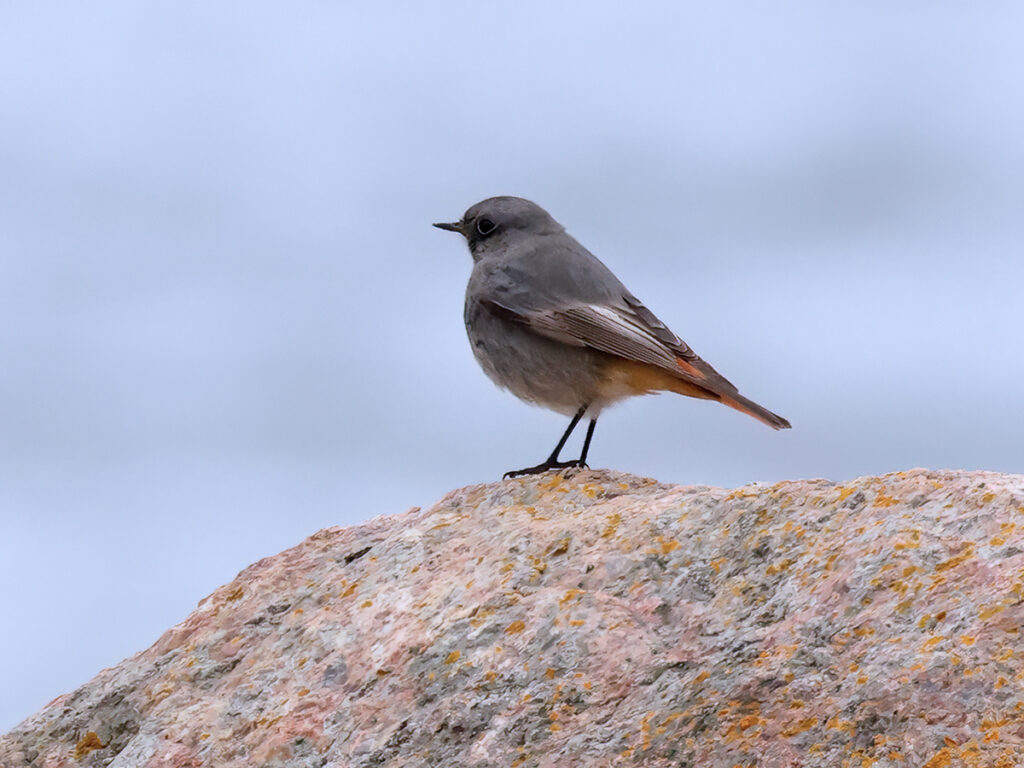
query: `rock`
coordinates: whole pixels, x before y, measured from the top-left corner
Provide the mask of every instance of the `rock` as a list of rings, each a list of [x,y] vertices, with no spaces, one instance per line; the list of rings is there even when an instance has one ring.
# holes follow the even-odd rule
[[[253,564],[148,649],[55,701],[0,740],[2,768],[80,766],[596,766],[1016,766],[1024,757],[1024,476],[915,470],[840,484],[815,479],[728,490],[674,486],[606,471],[515,479],[451,492],[433,507],[319,532],[295,548]]]

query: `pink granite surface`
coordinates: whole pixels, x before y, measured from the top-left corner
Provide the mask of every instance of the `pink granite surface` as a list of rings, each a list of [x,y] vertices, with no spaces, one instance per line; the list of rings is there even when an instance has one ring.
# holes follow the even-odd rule
[[[922,767],[1024,766],[1024,476],[915,470],[838,484],[819,480],[723,489],[661,485],[646,479],[605,471],[515,479],[453,491],[433,507],[319,532],[295,548],[253,564],[148,649],[55,701],[0,739],[0,766],[228,767],[240,766],[831,766]]]

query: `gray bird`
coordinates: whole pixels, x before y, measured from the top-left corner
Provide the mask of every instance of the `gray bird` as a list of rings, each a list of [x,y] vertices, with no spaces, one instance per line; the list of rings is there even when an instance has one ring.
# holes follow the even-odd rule
[[[537,204],[521,198],[505,196],[486,199],[469,208],[459,222],[433,224],[439,228],[460,233],[466,238],[474,263],[467,288],[464,318],[473,353],[486,374],[497,384],[524,400],[572,417],[569,425],[549,457],[542,464],[508,472],[505,477],[539,473],[555,468],[584,467],[597,420],[604,408],[627,397],[665,391],[717,401],[756,418],[774,429],[790,428],[789,421],[746,398],[632,295],[607,267],[566,232],[564,228]],[[583,415],[591,417],[580,459],[559,462],[558,455]]]

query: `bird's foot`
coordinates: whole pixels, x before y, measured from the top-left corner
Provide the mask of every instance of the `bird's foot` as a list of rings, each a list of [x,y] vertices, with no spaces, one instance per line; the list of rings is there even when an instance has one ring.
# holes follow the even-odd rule
[[[508,471],[503,476],[505,479],[528,475],[540,474],[552,470],[574,468],[589,469],[588,465],[584,462],[580,460],[576,460],[560,462],[550,459],[540,464],[535,466],[517,470]]]

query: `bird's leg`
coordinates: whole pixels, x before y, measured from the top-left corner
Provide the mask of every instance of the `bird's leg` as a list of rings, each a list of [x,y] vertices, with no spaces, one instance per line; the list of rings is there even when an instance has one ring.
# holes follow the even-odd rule
[[[586,434],[582,449],[582,453],[578,462],[578,466],[585,468],[587,467],[586,460],[590,444],[595,430],[597,419],[593,417],[590,421]]]
[[[572,432],[589,407],[589,404],[584,404],[575,414],[565,432],[546,461],[533,467],[510,471],[505,473],[504,477],[508,478],[517,476],[542,473],[552,469],[558,469],[572,467],[586,467],[584,461],[596,420],[592,420],[587,435],[587,439],[584,447],[583,456],[578,460],[563,462],[558,461],[558,456]]]

